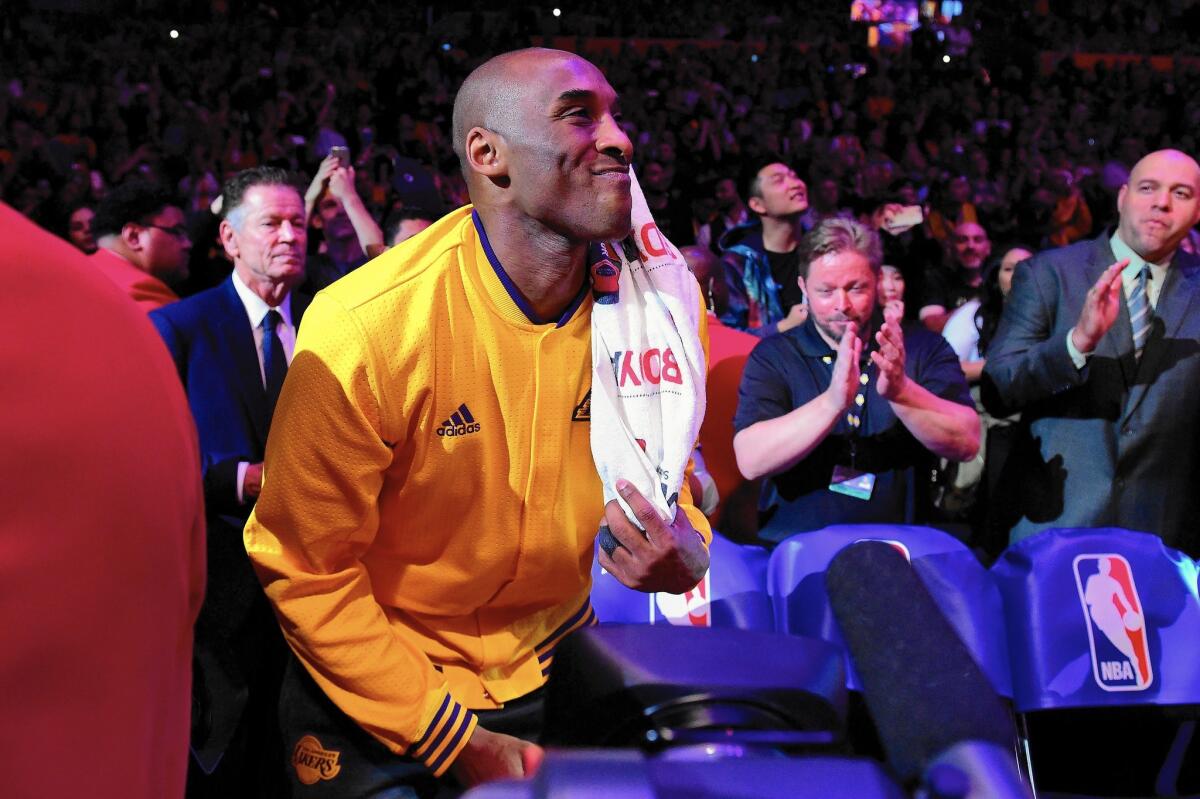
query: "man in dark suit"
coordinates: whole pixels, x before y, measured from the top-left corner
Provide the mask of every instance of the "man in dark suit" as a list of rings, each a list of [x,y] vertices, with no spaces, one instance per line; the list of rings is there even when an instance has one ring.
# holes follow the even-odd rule
[[[208,521],[209,576],[205,600],[196,628],[196,666],[189,796],[280,796],[285,758],[277,724],[278,689],[285,653],[279,629],[242,545],[242,529],[261,488],[263,455],[274,406],[294,346],[296,329],[308,301],[291,292],[304,278],[306,223],[303,199],[286,171],[262,166],[239,173],[224,186],[220,240],[234,264],[233,274],[218,286],[152,313],[150,317],[170,350],[183,381],[199,433]]]
[[[1022,430],[1003,477],[1008,491],[992,505],[994,513],[1011,513],[1011,538],[1015,541],[1050,527],[1114,525],[1158,534],[1169,545],[1200,556],[1196,483],[1200,473],[1200,290],[1200,260],[1180,250],[1179,243],[1200,218],[1200,165],[1180,151],[1162,150],[1141,159],[1118,195],[1119,222],[1115,232],[1036,256],[1017,267],[1010,296],[985,369],[985,400],[994,411],[1022,410]]]

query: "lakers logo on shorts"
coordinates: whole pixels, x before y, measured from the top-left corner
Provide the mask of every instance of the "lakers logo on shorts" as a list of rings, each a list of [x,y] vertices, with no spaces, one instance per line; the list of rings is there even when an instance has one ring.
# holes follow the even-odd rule
[[[293,751],[292,761],[301,784],[312,785],[321,780],[331,780],[339,774],[341,767],[338,761],[341,753],[335,750],[325,750],[318,739],[310,735],[305,735],[297,743]]]

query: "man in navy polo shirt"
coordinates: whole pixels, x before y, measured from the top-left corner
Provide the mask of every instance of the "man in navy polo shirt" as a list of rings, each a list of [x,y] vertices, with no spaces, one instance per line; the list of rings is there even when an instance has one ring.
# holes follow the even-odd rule
[[[759,536],[769,542],[836,523],[909,522],[913,520],[913,467],[937,456],[959,461],[972,459],[979,448],[980,424],[957,358],[942,338],[916,325],[901,327],[901,313],[890,307],[885,315],[877,304],[877,282],[883,256],[877,234],[853,220],[834,218],[821,221],[802,241],[800,286],[809,298],[810,314],[805,324],[761,341],[754,349],[744,370],[734,424],[734,446],[739,468],[747,478],[770,477],[771,515]]]

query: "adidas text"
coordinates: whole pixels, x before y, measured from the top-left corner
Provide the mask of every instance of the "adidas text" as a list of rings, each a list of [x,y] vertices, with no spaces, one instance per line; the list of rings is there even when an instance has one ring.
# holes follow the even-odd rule
[[[480,429],[480,423],[473,423],[471,424],[462,424],[454,426],[446,425],[437,429],[437,435],[440,437],[454,437],[478,432]]]

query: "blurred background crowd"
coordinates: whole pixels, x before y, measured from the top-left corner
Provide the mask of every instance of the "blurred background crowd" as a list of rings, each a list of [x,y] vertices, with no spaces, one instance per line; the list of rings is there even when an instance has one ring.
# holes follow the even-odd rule
[[[811,214],[852,213],[867,217],[886,200],[926,204],[930,234],[944,239],[947,219],[977,218],[995,242],[1016,237],[1032,245],[1068,243],[1102,228],[1114,218],[1114,193],[1137,156],[1169,143],[1191,153],[1200,116],[1200,66],[1183,55],[1198,48],[1187,36],[1200,4],[1176,0],[1149,8],[1134,3],[971,3],[957,16],[915,30],[909,48],[868,47],[867,36],[838,3],[782,8],[755,0],[732,7],[717,3],[622,3],[618,14],[597,1],[567,7],[487,12],[398,5],[191,3],[166,11],[151,3],[130,4],[126,14],[96,16],[86,11],[11,10],[0,23],[0,196],[27,216],[66,237],[110,187],[137,176],[178,192],[199,245],[213,240],[202,219],[225,176],[248,166],[274,163],[312,176],[331,145],[345,143],[352,154],[359,194],[380,224],[400,205],[432,205],[435,213],[467,201],[447,128],[455,88],[472,67],[491,55],[541,37],[564,36],[603,68],[619,93],[640,176],[670,238],[678,244],[712,243],[745,213],[735,183],[744,164],[772,152],[784,157],[810,186]],[[214,247],[196,246],[187,292],[215,283],[226,269]],[[1133,58],[1081,67],[1063,53],[1090,49],[1175,56],[1168,65]]]

